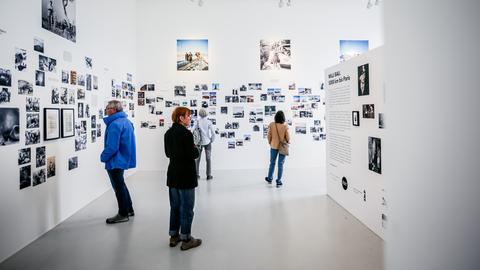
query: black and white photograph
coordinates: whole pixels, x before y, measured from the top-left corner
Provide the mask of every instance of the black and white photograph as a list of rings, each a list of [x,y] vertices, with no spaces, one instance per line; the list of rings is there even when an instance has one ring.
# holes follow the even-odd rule
[[[91,69],[92,69],[93,65],[93,61],[92,58],[85,56],[85,62],[86,68]]]
[[[26,164],[31,162],[31,148],[23,148],[18,150],[18,165],[21,165]]]
[[[62,70],[62,83],[68,84],[69,83],[69,79],[70,71]]]
[[[26,116],[26,127],[27,129],[34,128],[39,128],[40,126],[40,118],[39,113],[27,113]]]
[[[76,157],[72,157],[68,159],[68,170],[72,170],[78,168],[78,156],[74,156]]]
[[[0,145],[3,146],[18,143],[20,135],[19,118],[19,108],[0,108]]]
[[[38,169],[34,171],[33,170],[32,177],[32,186],[35,186],[44,183],[46,180],[46,170],[43,168],[39,169]]]
[[[379,127],[380,129],[384,129],[385,127],[385,120],[384,115],[383,113],[379,113]]]
[[[271,116],[275,115],[276,111],[276,107],[274,106],[265,106],[265,114],[263,115],[267,116]]]
[[[373,119],[375,116],[374,108],[374,104],[364,104],[363,106],[362,104],[363,110],[363,118],[368,118]]]
[[[0,91],[0,104],[5,103],[9,103],[11,99],[11,92],[9,88],[3,87],[2,87]]]
[[[80,134],[75,136],[75,151],[79,151],[84,150],[86,149],[87,139],[87,134]]]
[[[40,112],[40,103],[39,98],[33,97],[26,97],[26,112]]]
[[[358,67],[358,96],[362,96],[369,95],[369,64],[365,64],[363,65]]]
[[[84,116],[88,118],[90,117],[90,106],[89,104],[85,104],[84,111],[85,115]],[[126,106],[123,107],[126,108]]]
[[[148,84],[147,87],[147,91],[155,91],[155,84]]]
[[[298,134],[306,134],[307,132],[306,123],[296,123],[295,128],[295,133]]]
[[[47,158],[47,178],[48,178],[52,177],[56,175],[56,167],[55,156],[51,156]]]
[[[62,138],[70,137],[74,136],[74,125],[75,121],[74,116],[74,109],[68,108],[64,109],[61,109],[61,134]]]
[[[233,117],[236,118],[244,118],[244,107],[236,106],[234,107],[233,108]]]
[[[68,104],[68,89],[64,87],[61,87],[60,90],[60,104],[66,104],[64,105]]]
[[[91,130],[91,143],[95,143],[96,141],[96,130]]]
[[[352,111],[352,125],[355,126],[359,126],[360,124],[359,115],[359,111]]]
[[[15,51],[15,69],[19,71],[22,71],[26,69],[27,67],[27,53],[25,49],[17,48],[16,46]]]
[[[86,74],[86,89],[87,91],[91,91],[92,89],[92,75],[90,74]],[[114,97],[119,97],[119,95],[118,94]],[[118,90],[116,91],[118,92]]]
[[[51,140],[60,138],[60,109],[56,108],[44,108],[44,140]]]
[[[0,86],[6,86],[10,87],[12,83],[11,71],[7,69],[0,68]]]
[[[33,85],[29,82],[25,80],[18,80],[18,94],[23,95],[32,95],[33,93]]]
[[[39,55],[39,70],[43,71],[52,72],[56,72],[56,66],[57,64],[56,59],[54,59],[41,55]]]
[[[74,89],[68,89],[67,96],[68,100],[68,104],[70,105],[74,105],[76,103],[75,99],[76,101],[76,93]]]
[[[34,50],[41,53],[44,53],[44,40],[37,37],[35,37],[34,40]]]
[[[93,77],[92,82],[93,86],[93,90],[98,90],[98,77],[94,75],[91,77]]]
[[[289,70],[291,69],[291,55],[290,40],[260,40],[260,70],[280,70],[284,69]]]
[[[228,149],[235,149],[235,145],[236,145],[235,141],[228,141]]]
[[[85,98],[85,90],[81,88],[78,88],[77,91],[77,100],[84,100]]]
[[[52,87],[51,99],[51,103],[54,104],[59,104],[60,98],[59,93],[59,89],[56,87]]]
[[[85,86],[85,75],[83,74],[77,74],[77,84],[80,86]]]
[[[223,106],[219,109],[221,109],[220,113],[223,114],[228,114],[228,107],[224,106]]]
[[[77,117],[80,118],[84,118],[84,103],[80,103],[80,102],[76,105],[78,106],[77,111]]]
[[[37,70],[35,72],[35,85],[38,86],[43,86],[41,87],[45,86],[45,72]]]
[[[126,78],[128,82],[132,82],[133,79],[131,78],[133,77],[132,74],[128,73],[126,74]]]
[[[174,96],[181,96],[185,97],[186,95],[186,86],[174,86]]]
[[[248,86],[248,90],[261,91],[262,89],[262,83],[249,83]]]
[[[260,97],[260,101],[267,101],[267,94],[261,94]]]
[[[220,84],[218,83],[212,83],[212,89],[213,91],[217,91],[220,90]]]
[[[19,170],[19,183],[20,189],[23,189],[27,187],[31,186],[31,165],[29,165],[27,166],[21,167]]]
[[[26,130],[25,133],[25,145],[31,145],[40,143],[40,131],[39,129],[36,129],[32,130]]]
[[[44,146],[40,147],[37,147],[36,150],[36,168],[44,166],[46,163],[46,147]]]
[[[379,174],[381,174],[381,139],[379,138],[372,137],[368,137],[368,164],[369,170],[373,171]]]
[[[138,92],[137,95],[138,98],[145,98],[145,92]]]
[[[42,28],[43,28],[71,41],[76,42],[76,0],[42,0]]]

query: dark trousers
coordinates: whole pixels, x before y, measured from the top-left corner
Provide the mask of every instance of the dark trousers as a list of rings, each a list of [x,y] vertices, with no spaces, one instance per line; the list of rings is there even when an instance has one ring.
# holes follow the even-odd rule
[[[132,201],[127,187],[124,180],[124,169],[110,169],[112,170],[107,170],[113,189],[115,193],[118,205],[118,214],[123,216],[127,216],[129,212],[133,212]]]
[[[170,223],[169,236],[177,236],[180,232],[180,238],[183,240],[188,240],[191,235],[191,228],[193,220],[194,214],[193,207],[194,209],[195,195],[195,189],[185,189],[169,188],[169,196],[171,209],[170,212]]]

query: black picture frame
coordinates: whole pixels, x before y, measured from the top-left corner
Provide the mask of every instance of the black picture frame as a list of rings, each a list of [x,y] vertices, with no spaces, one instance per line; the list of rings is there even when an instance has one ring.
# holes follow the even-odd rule
[[[73,137],[75,134],[75,112],[73,108],[62,108],[61,111],[61,137],[64,138]]]
[[[355,126],[359,126],[360,124],[360,120],[359,111],[352,111],[352,125]]]
[[[60,110],[57,108],[44,108],[44,120],[43,125],[44,129],[44,141],[53,140],[60,138]]]

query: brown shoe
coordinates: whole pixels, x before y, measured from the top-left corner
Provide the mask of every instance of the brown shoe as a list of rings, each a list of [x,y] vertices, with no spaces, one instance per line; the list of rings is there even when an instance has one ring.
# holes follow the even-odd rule
[[[202,242],[202,240],[200,239],[196,239],[192,237],[191,237],[189,241],[183,241],[181,246],[181,250],[183,251],[200,246]]]
[[[174,247],[178,245],[179,242],[180,244],[181,240],[179,235],[175,235],[177,236],[172,236],[170,237],[170,241],[169,245],[170,247]]]

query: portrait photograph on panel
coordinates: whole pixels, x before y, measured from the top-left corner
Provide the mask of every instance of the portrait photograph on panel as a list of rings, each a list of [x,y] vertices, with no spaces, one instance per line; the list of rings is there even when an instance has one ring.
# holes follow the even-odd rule
[[[177,71],[205,71],[209,70],[208,39],[177,39]]]
[[[23,189],[27,187],[31,186],[31,165],[29,165],[27,166],[21,167],[19,170],[19,183],[20,189]]]
[[[374,104],[364,104],[363,106],[362,104],[363,114],[362,112],[363,118],[369,118],[373,119],[375,116],[374,108]]]
[[[42,28],[47,30],[71,41],[76,42],[76,0],[42,0]]]
[[[369,170],[373,171],[379,174],[381,174],[381,139],[379,138],[372,137],[368,137],[368,166]]]
[[[291,53],[290,40],[260,40],[260,70],[283,70],[281,69],[290,70],[291,68]]]
[[[369,64],[365,64],[363,65],[358,67],[358,96],[362,96],[369,95]]]
[[[3,146],[18,143],[20,135],[20,129],[19,122],[20,124],[19,113],[19,108],[0,108],[0,145]]]

